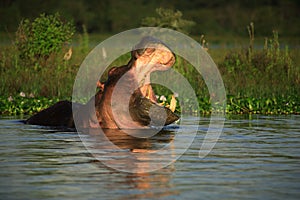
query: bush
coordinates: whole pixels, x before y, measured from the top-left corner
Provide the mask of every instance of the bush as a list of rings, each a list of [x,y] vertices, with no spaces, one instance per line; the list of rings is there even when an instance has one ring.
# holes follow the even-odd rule
[[[158,15],[158,17],[147,17],[143,19],[141,25],[144,26],[159,27],[164,28],[168,28],[185,33],[190,33],[191,29],[195,24],[195,22],[187,20],[182,19],[182,14],[180,11],[176,11],[169,9],[162,8],[158,8],[157,7],[156,12]]]
[[[41,14],[39,17],[32,21],[28,19],[23,20],[20,24],[16,33],[16,39],[15,44],[19,52],[20,58],[24,61],[26,65],[39,64],[37,65],[43,66],[50,57],[55,54],[61,51],[64,45],[66,45],[71,42],[72,36],[74,35],[75,29],[73,22],[67,22],[63,21],[59,14],[58,13],[51,15]]]

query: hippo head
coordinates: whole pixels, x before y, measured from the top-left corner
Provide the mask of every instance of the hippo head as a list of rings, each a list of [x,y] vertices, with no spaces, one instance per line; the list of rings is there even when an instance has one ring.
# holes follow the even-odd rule
[[[175,55],[164,43],[152,37],[144,37],[133,49],[131,52],[131,58],[127,65],[120,67],[114,67],[109,71],[107,80],[104,84],[103,91],[101,94],[101,98],[96,98],[96,114],[101,127],[108,128],[133,128],[146,127],[150,125],[167,125],[179,119],[177,115],[173,113],[170,109],[158,105],[156,97],[151,86],[150,76],[151,72],[158,71],[165,71],[172,67],[175,62]],[[166,117],[162,119],[161,113]]]

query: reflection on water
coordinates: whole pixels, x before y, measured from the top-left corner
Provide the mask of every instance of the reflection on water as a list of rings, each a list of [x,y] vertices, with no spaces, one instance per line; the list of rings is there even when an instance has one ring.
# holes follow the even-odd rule
[[[150,138],[140,138],[132,136],[134,135],[139,135],[140,132],[148,132],[152,135],[151,130],[126,130],[126,132],[122,130],[104,129],[85,129],[83,133],[80,134],[81,140],[90,153],[98,160],[107,166],[124,172],[141,173],[155,171],[164,167],[171,163],[175,158],[174,146],[173,142],[174,132],[165,130],[158,132],[156,135]]]
[[[116,170],[125,172],[136,173],[152,172],[165,167],[169,165],[178,159],[182,155],[193,140],[192,135],[196,135],[188,129],[184,129],[177,127],[177,128],[158,130],[150,129],[141,129],[137,130],[131,129],[121,130],[117,129],[84,129],[79,132],[79,135],[84,145],[93,156],[107,166]],[[154,131],[158,132],[154,136],[147,138],[144,136],[149,135],[153,135]],[[141,135],[143,137],[137,137]]]
[[[160,165],[163,160],[153,162],[152,154],[164,148],[167,150],[155,156],[171,160],[178,153],[176,149],[184,149],[186,144],[174,143],[175,138],[180,132],[173,128],[163,131],[151,138],[135,138],[119,131],[105,130],[105,137],[97,132],[89,131],[87,135],[82,134],[81,138],[86,139],[83,145],[78,134],[69,130],[52,130],[35,126],[22,125],[15,120],[7,119],[0,119],[0,199],[162,199],[276,199],[298,199],[300,192],[300,116],[252,116],[252,118],[241,116],[234,116],[227,120],[222,134],[212,152],[204,158],[199,158],[199,150],[209,123],[209,118],[202,117],[199,130],[193,144],[177,161],[157,171],[140,173],[125,173],[107,166],[107,163],[123,167],[133,162],[135,169],[142,170],[152,165]],[[180,128],[188,133],[190,129],[188,125]],[[112,148],[110,142],[117,146]],[[86,146],[91,148],[88,153]],[[190,118],[192,127],[193,118]],[[97,156],[101,156],[100,162]]]

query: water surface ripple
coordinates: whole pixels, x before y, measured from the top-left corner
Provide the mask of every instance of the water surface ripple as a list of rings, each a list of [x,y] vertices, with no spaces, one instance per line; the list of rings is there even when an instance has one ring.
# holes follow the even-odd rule
[[[199,150],[209,124],[209,118],[202,117],[199,130],[193,143],[180,159],[176,162],[160,170],[151,173],[135,174],[120,172],[104,165],[88,153],[76,132],[64,131],[21,124],[16,119],[0,118],[0,199],[207,199],[299,199],[300,192],[300,116],[252,116],[250,120],[248,116],[233,116],[226,120],[223,132],[212,152],[203,159],[198,158]],[[176,132],[171,129],[161,133],[150,139],[140,140],[134,140],[124,137],[115,136],[111,139],[125,150],[134,148],[143,149],[159,148],[169,143]],[[181,145],[172,148],[184,148],[184,144]],[[194,120],[191,116],[191,127]],[[183,129],[189,130],[189,125]]]

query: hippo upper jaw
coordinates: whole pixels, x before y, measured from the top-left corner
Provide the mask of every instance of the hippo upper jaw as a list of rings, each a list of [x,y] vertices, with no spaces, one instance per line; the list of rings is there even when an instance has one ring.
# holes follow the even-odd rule
[[[149,46],[151,47],[146,47],[143,52],[145,52],[144,53],[140,55],[136,53],[135,57],[137,58],[133,64],[133,68],[134,66],[141,77],[142,76],[148,73],[155,71],[163,71],[167,70],[173,66],[175,62],[175,56],[171,50],[167,47],[161,44],[156,44],[155,49],[153,45]]]

